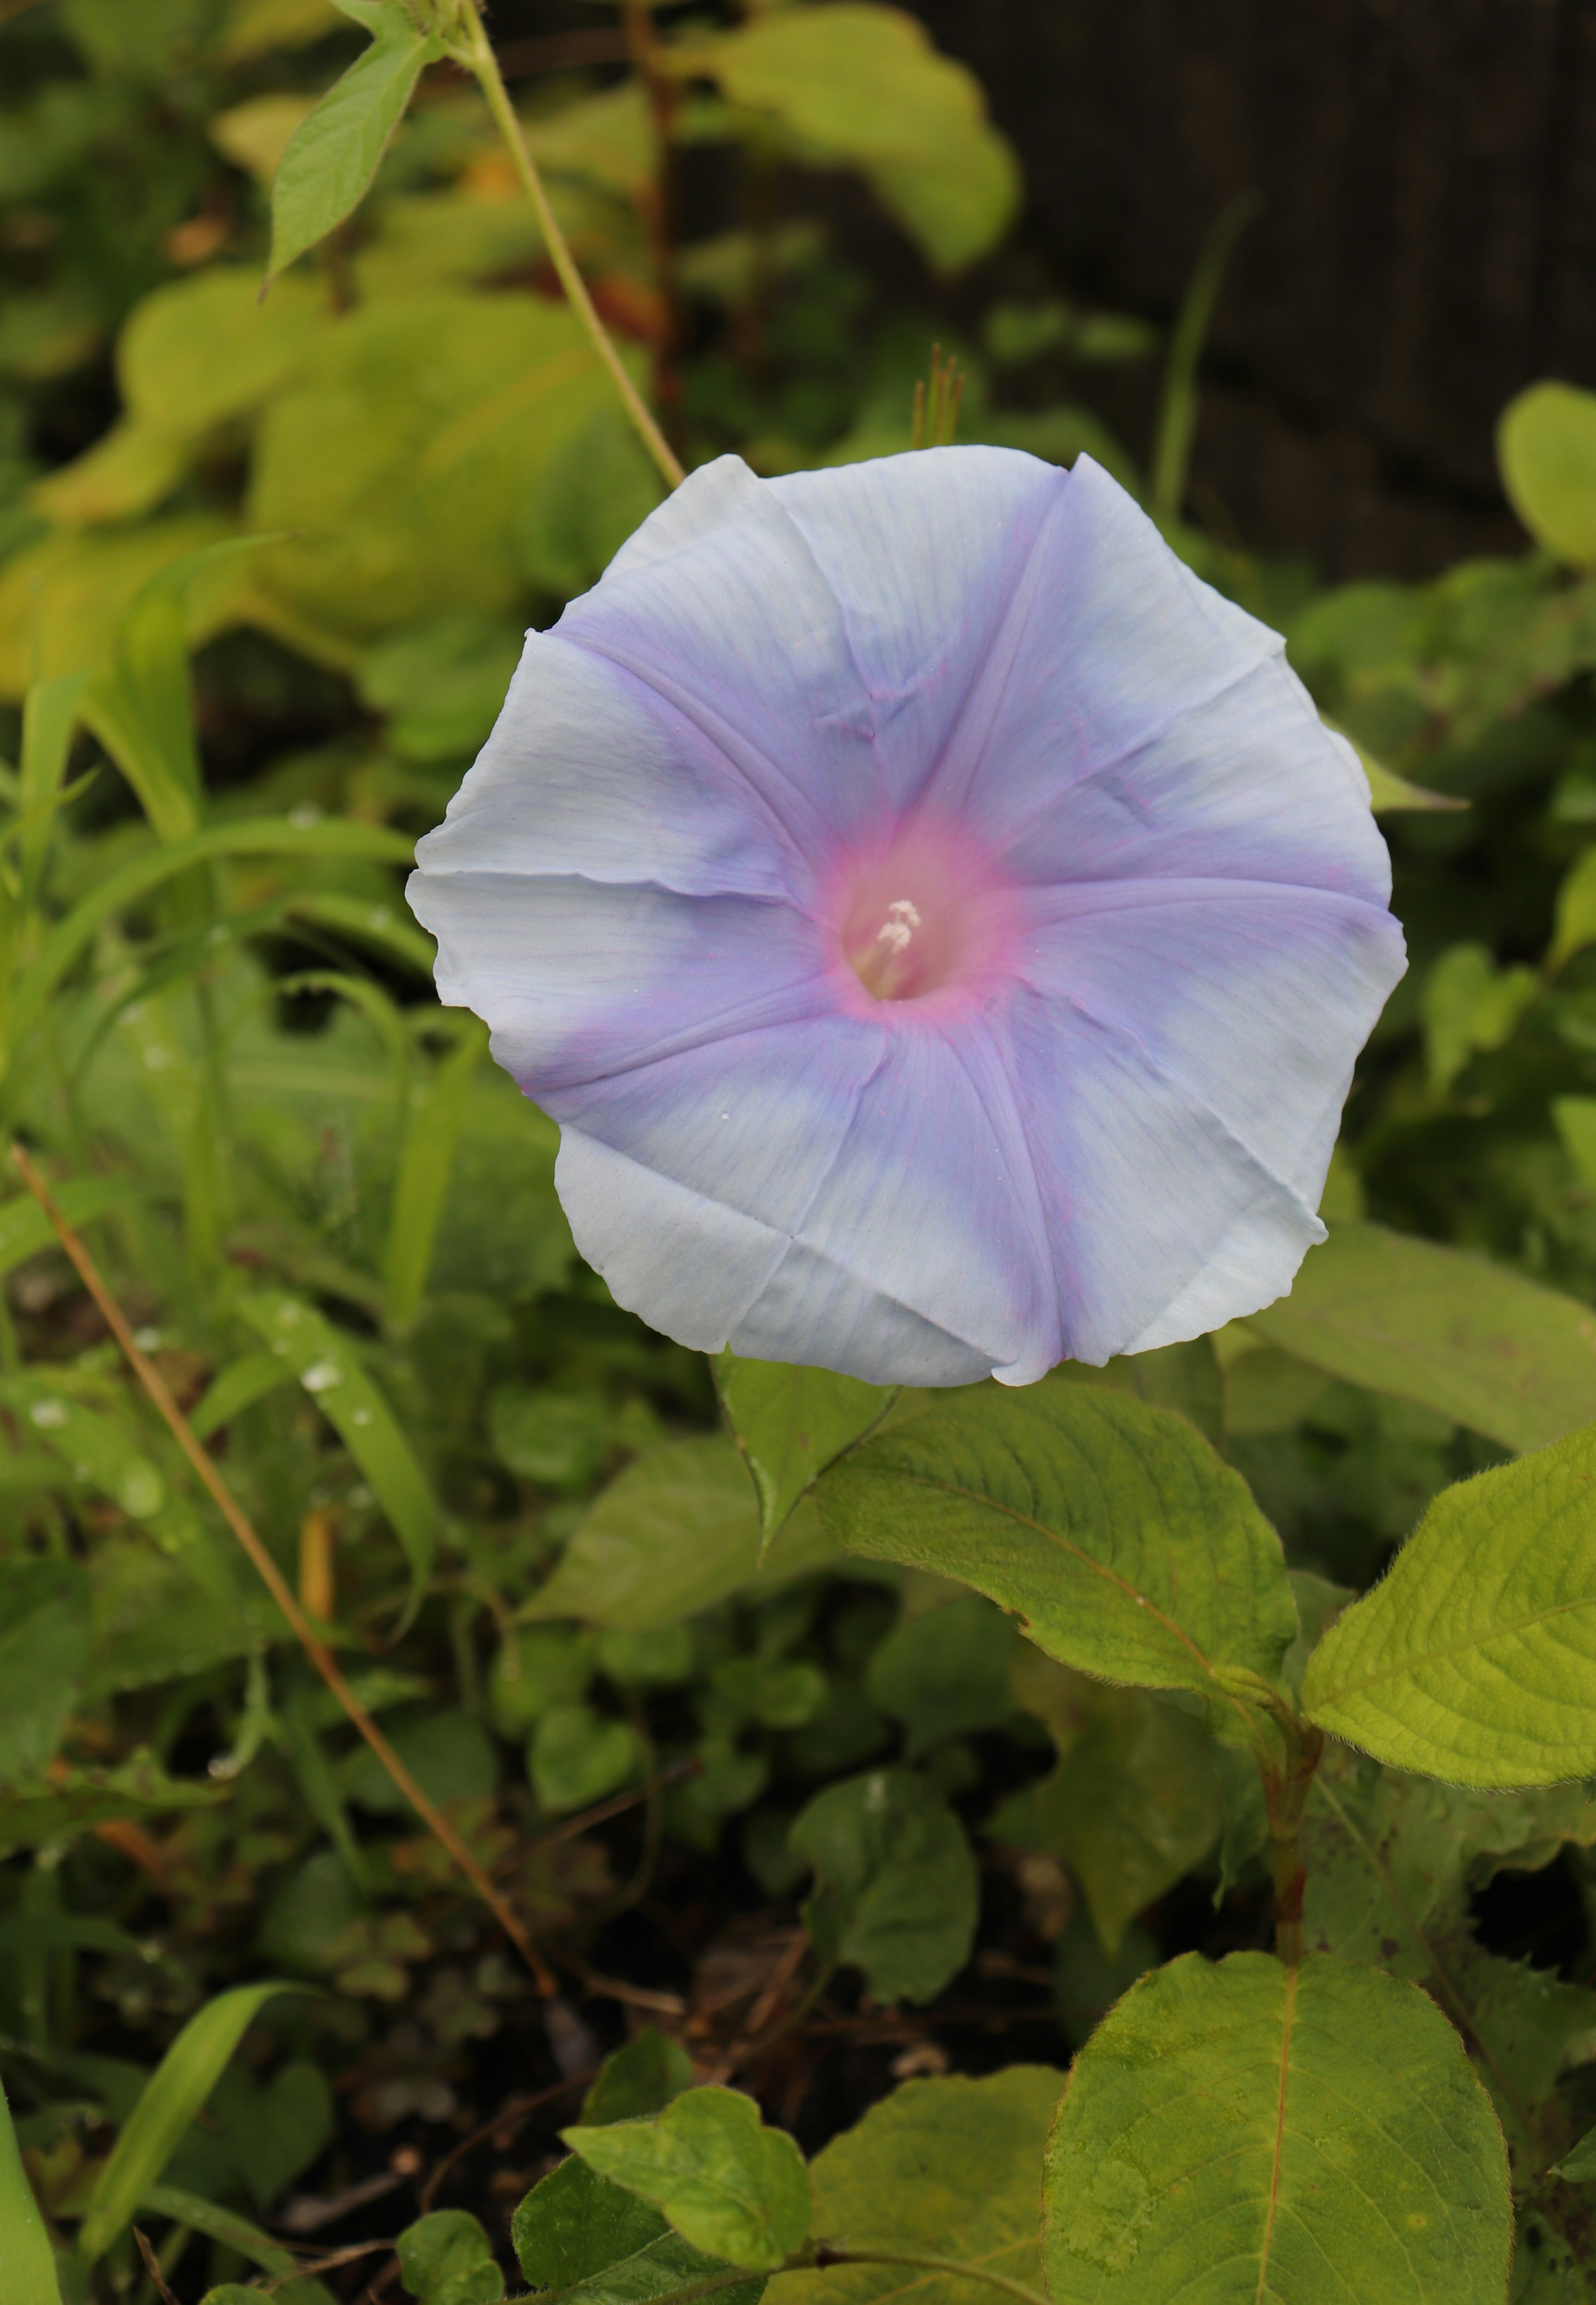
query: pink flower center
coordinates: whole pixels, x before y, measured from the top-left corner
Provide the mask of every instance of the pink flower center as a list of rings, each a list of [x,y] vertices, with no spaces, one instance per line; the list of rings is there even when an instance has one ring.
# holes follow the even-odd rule
[[[843,958],[872,1002],[913,1001],[938,993],[975,993],[986,987],[1006,957],[1017,922],[1014,884],[989,849],[962,826],[920,820],[857,843],[836,866],[830,908]]]

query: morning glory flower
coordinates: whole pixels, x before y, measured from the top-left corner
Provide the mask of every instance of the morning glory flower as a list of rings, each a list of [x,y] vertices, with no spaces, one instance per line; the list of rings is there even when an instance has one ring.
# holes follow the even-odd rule
[[[1322,1228],[1316,1212],[1354,1059],[1405,964],[1385,852],[1351,748],[1323,727],[1272,633],[1193,576],[1126,494],[1086,457],[1067,472],[1019,453],[972,446],[763,481],[729,455],[692,475],[549,632],[531,634],[497,726],[438,828],[419,844],[410,903],[438,942],[438,994],[488,1021],[496,1058],[562,1128],[556,1181],[579,1247],[622,1305],[689,1347],[825,1366],[879,1382],[1032,1382],[1065,1357],[1091,1363],[1201,1334],[1283,1294]]]

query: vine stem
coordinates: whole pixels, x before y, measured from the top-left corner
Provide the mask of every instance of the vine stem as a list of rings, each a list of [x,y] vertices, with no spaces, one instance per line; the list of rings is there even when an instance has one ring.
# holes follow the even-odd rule
[[[481,20],[477,0],[463,0],[461,20],[465,27],[465,43],[456,56],[477,81],[533,209],[560,285],[610,377],[638,435],[671,489],[680,485],[686,473],[637,389],[596,309],[564,234],[556,218]]]
[[[143,1388],[289,1623],[308,1658],[404,1799],[451,1857],[530,1968],[542,1995],[552,1998],[558,1990],[552,1972],[513,1908],[473,1855],[454,1826],[421,1790],[373,1719],[352,1693],[330,1650],[320,1639],[271,1554],[174,1399],[159,1371],[143,1352],[86,1245],[66,1220],[25,1148],[13,1142],[11,1156],[21,1179],[43,1212]]]

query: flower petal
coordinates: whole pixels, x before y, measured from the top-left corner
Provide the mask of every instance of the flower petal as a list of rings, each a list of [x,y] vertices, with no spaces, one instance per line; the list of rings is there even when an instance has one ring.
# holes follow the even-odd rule
[[[1389,894],[1388,858],[1369,812],[1366,789],[1283,659],[1280,637],[1192,576],[1125,492],[1087,457],[1080,458],[1053,502],[1008,617],[939,767],[931,796],[949,810],[969,806],[974,822],[1033,881],[1171,871],[1337,888],[1383,905]]]
[[[544,1102],[557,1087],[644,1065],[698,1042],[828,1013],[832,1006],[814,928],[791,906],[735,897],[690,898],[652,886],[611,888],[576,878],[530,878],[479,871],[412,878],[410,899],[419,919],[439,940],[435,978],[442,1002],[470,1007],[489,1025],[494,1056],[527,1092]]]
[[[780,829],[718,750],[667,703],[624,671],[570,644],[561,634],[530,634],[507,699],[488,742],[449,805],[445,823],[417,844],[417,889],[445,875],[485,872],[492,874],[579,873],[599,881],[651,881],[685,893],[780,895],[807,881],[803,867],[795,871]]]
[[[1324,1237],[1324,1228],[1305,1201],[1273,1174],[1199,1097],[1166,1076],[1132,1037],[1059,1001],[1022,989],[995,1026],[1049,1216],[1065,1353],[1095,1365],[1116,1355],[1178,1341],[1269,1303],[1287,1289],[1307,1248]]]
[[[1048,891],[1036,899],[1022,965],[1026,982],[1048,998],[1067,1002],[1140,1049],[1165,1079],[1217,1117],[1239,1144],[1312,1210],[1318,1205],[1353,1063],[1405,965],[1402,931],[1385,911],[1329,891],[1174,879],[1093,882]]]

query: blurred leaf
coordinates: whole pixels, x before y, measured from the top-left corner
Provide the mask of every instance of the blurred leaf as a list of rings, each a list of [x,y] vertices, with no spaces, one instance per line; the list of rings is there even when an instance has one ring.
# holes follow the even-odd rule
[[[23,2167],[4,2090],[0,2085],[0,2290],[10,2305],[61,2305],[53,2250],[31,2185]]]
[[[1005,1801],[986,1828],[997,1838],[1057,1855],[1065,1861],[1079,1883],[1103,1951],[1112,1961],[1136,1917],[1201,1863],[1218,1840],[1225,1816],[1211,1745],[1200,1722],[1143,1690],[1099,1688],[1089,1693],[1087,1724],[1070,1744],[1051,1777]],[[1253,1770],[1251,1756],[1237,1756],[1238,1765]]]
[[[272,196],[272,240],[267,277],[271,279],[345,218],[362,200],[423,70],[445,53],[438,35],[420,30],[401,0],[334,0],[341,12],[370,30],[372,43],[309,114],[288,142],[276,171]]]
[[[1596,1774],[1596,1714],[1590,1703],[1591,1677],[1596,1663],[1596,1523],[1589,1509],[1596,1468],[1596,1425],[1542,1450],[1442,1492],[1377,1588],[1343,1612],[1309,1662],[1303,1685],[1303,1706],[1320,1724],[1389,1764],[1464,1784],[1505,1787],[1541,1785]]]
[[[83,1569],[73,1561],[14,1558],[0,1561],[0,1783],[10,1783],[39,1771],[53,1756],[79,1697],[89,1644],[89,1583]]]
[[[634,1733],[625,1722],[605,1718],[584,1704],[558,1704],[543,1713],[533,1731],[528,1755],[529,1773],[541,1808],[556,1815],[584,1807],[616,1790],[635,1773],[640,1757]]]
[[[768,1544],[825,1468],[877,1425],[899,1399],[902,1387],[879,1388],[822,1369],[742,1359],[725,1350],[716,1358],[716,1379],[726,1416],[751,1474],[759,1500],[762,1544]]]
[[[1520,1452],[1537,1448],[1596,1416],[1596,1320],[1587,1306],[1468,1254],[1363,1223],[1337,1223],[1324,1244],[1310,1251],[1290,1295],[1249,1318],[1249,1326],[1298,1359],[1349,1382],[1418,1403]]]
[[[630,201],[642,200],[652,187],[656,166],[654,132],[646,91],[639,79],[630,78],[614,87],[580,97],[554,113],[526,122],[525,130],[537,166],[552,174],[573,174],[591,180]]]
[[[435,1243],[467,1104],[467,1091],[487,1047],[487,1034],[472,1019],[454,1049],[423,1083],[412,1088],[395,1187],[384,1269],[386,1320],[392,1332],[403,1336],[412,1329],[419,1316],[433,1262]]]
[[[429,1797],[440,1807],[456,1807],[490,1799],[497,1789],[498,1760],[491,1740],[474,1718],[455,1709],[419,1716],[412,1714],[390,1723],[387,1734],[396,1754]],[[410,1807],[373,1751],[361,1741],[351,1750],[338,1768],[339,1782],[345,1796],[374,1812],[410,1816]]]
[[[1596,2129],[1588,2131],[1574,2149],[1558,2166],[1556,2173],[1568,2182],[1583,2182],[1596,2179]]]
[[[263,1350],[244,1356],[219,1373],[199,1403],[189,1411],[188,1421],[197,1437],[205,1441],[260,1399],[293,1381],[293,1374],[276,1355]]]
[[[139,1750],[112,1768],[71,1768],[57,1765],[46,1782],[12,1787],[0,1793],[0,1850],[47,1846],[105,1823],[180,1809],[211,1807],[229,1798],[230,1786],[170,1777],[147,1751]]]
[[[320,2066],[303,2057],[293,2057],[284,2063],[263,2083],[238,2064],[229,2066],[208,2099],[206,2119],[259,2212],[267,2212],[290,2183],[317,2161],[333,2139],[336,2124],[333,2089]]]
[[[562,598],[573,597],[596,581],[621,547],[663,499],[663,490],[658,472],[629,421],[617,411],[601,407],[562,456],[544,465],[532,480],[519,512],[516,532],[521,565],[530,581]]]
[[[1562,382],[1543,382],[1529,387],[1509,403],[1498,422],[1498,456],[1505,489],[1515,513],[1534,540],[1567,564],[1579,568],[1596,567],[1596,395]]]
[[[1327,717],[1324,724],[1353,747],[1369,784],[1371,812],[1376,815],[1411,811],[1456,811],[1467,807],[1466,800],[1414,784],[1396,775],[1352,734]]]
[[[478,752],[497,719],[522,652],[524,636],[515,625],[472,610],[441,617],[382,641],[367,653],[361,669],[359,690],[365,703],[388,716],[387,739],[403,757],[423,761],[460,758]]]
[[[259,1291],[239,1299],[237,1312],[295,1374],[361,1468],[401,1543],[411,1566],[412,1595],[418,1597],[432,1569],[437,1512],[428,1483],[384,1396],[359,1363],[353,1341],[301,1300],[281,1291]]]
[[[1547,967],[1555,970],[1596,939],[1596,846],[1586,849],[1568,871],[1558,893],[1554,937],[1547,957]]]
[[[523,588],[514,546],[518,509],[536,472],[564,453],[609,387],[580,324],[565,307],[536,297],[435,293],[390,297],[350,313],[318,345],[295,382],[272,400],[258,430],[249,500],[250,520],[262,528],[294,533],[260,558],[259,589],[307,626],[361,642],[449,613],[501,614],[518,603]]]
[[[594,1668],[591,1637],[567,1625],[510,1629],[490,1670],[489,1698],[495,1725],[507,1737],[522,1733],[552,1706],[580,1699],[591,1680]]]
[[[224,523],[209,514],[187,513],[98,532],[56,530],[0,563],[0,697],[21,699],[36,678],[57,676],[106,661],[131,604],[149,578],[168,565],[227,534]],[[189,640],[194,646],[236,618],[246,579],[241,567],[223,564],[197,584],[188,600]]]
[[[678,2044],[650,2024],[607,2057],[583,2100],[581,2118],[584,2125],[599,2126],[659,2112],[690,2085],[693,2077],[691,2055]]]
[[[524,1614],[538,1618],[574,1617],[623,1630],[647,1630],[693,1614],[737,1591],[769,1589],[786,1578],[833,1563],[836,1555],[810,1511],[797,1514],[761,1559],[758,1512],[745,1467],[732,1442],[717,1437],[668,1442],[646,1452],[611,1482],[578,1528],[561,1560]]]
[[[486,2233],[478,2219],[461,2210],[444,2210],[429,2213],[400,2233],[395,2246],[403,2286],[423,2305],[496,2305],[505,2295],[505,2284]]]
[[[992,248],[1014,217],[1020,198],[1019,171],[1009,146],[990,125],[980,85],[963,66],[937,53],[913,17],[895,9],[837,0],[838,4],[760,13],[737,31],[683,47],[683,69],[713,76],[732,102],[773,117],[798,140],[801,157],[825,164],[841,162],[861,167],[885,204],[938,268],[955,271]]]
[[[23,906],[32,904],[55,826],[48,812],[61,793],[87,674],[72,673],[36,683],[30,690],[24,704],[21,760],[19,767],[19,809],[25,815],[39,812],[18,835]]]
[[[562,2132],[565,2142],[591,2167],[653,2204],[692,2246],[756,2271],[772,2269],[801,2244],[808,2232],[811,2208],[808,2173],[798,2148],[784,2131],[765,2128],[753,2099],[730,2089],[707,2085],[679,2095],[658,2114],[601,2127],[578,2126]]]
[[[147,2084],[96,2182],[79,2235],[78,2252],[87,2265],[95,2263],[126,2226],[149,2189],[157,2183],[176,2144],[210,2094],[243,2034],[265,2003],[277,1994],[297,1988],[275,1982],[232,1989],[211,1999],[186,2023]]]
[[[250,98],[212,117],[207,129],[211,142],[223,157],[265,185],[269,187],[288,146],[315,103],[315,98],[297,91],[273,91]]]
[[[234,0],[218,45],[218,61],[231,64],[247,63],[275,49],[308,45],[322,38],[340,25],[332,0]]]
[[[598,1636],[596,1651],[599,1666],[608,1678],[626,1689],[676,1686],[692,1679],[694,1666],[694,1645],[690,1627],[677,1624],[642,1632],[607,1631]]]
[[[1039,2197],[1043,2150],[1065,2076],[1049,2068],[1017,2063],[980,2080],[958,2076],[906,2081],[820,2150],[811,2165],[812,2231],[862,2250],[925,2251],[929,2242],[941,2256],[961,2260],[1035,2290],[1040,2286]],[[769,2305],[884,2305],[904,2292],[905,2267],[860,2263],[777,2275]],[[919,2268],[910,2277],[917,2305],[985,2305],[990,2284]]]
[[[1542,988],[1537,971],[1523,964],[1498,970],[1487,946],[1473,941],[1449,946],[1437,960],[1424,983],[1422,998],[1430,1084],[1438,1093],[1445,1093],[1475,1051],[1493,1051],[1503,1047]]]
[[[901,1621],[871,1655],[865,1683],[873,1703],[906,1726],[906,1751],[911,1758],[942,1739],[1000,1726],[1014,1711],[1010,1676],[1019,1633],[1011,1618],[978,1595],[967,1595]]]
[[[318,2281],[291,2279],[296,2262],[293,2255],[236,2211],[197,2196],[184,2188],[165,2183],[149,2186],[137,2208],[165,2216],[237,2252],[275,2278],[272,2293],[279,2305],[335,2305],[328,2292]],[[219,2297],[233,2305],[242,2299],[254,2305],[263,2292],[258,2287],[225,2284],[221,2290],[207,2292],[207,2299]]]
[[[22,1193],[0,1204],[0,1276],[40,1252],[56,1246],[56,1236],[47,1215],[30,1193]],[[135,1188],[130,1180],[109,1176],[64,1180],[53,1186],[53,1195],[70,1225],[80,1230],[101,1214],[126,1210],[135,1200]]]
[[[612,1446],[613,1414],[601,1395],[511,1385],[496,1386],[489,1401],[489,1429],[496,1456],[518,1476],[571,1494],[589,1489]]]
[[[1125,2305],[1164,2305],[1176,2292],[1290,2297],[1293,2305],[1326,2305],[1348,2295],[1500,2305],[1511,2248],[1511,2208],[1500,2131],[1451,2026],[1415,1986],[1316,1954],[1292,1971],[1265,1954],[1235,1952],[1216,1968],[1189,1952],[1134,1985],[1081,2051],[1048,2146],[1043,2189],[1045,2271],[1055,2305],[1102,2298],[1108,2279]]]
[[[1184,1417],[1097,1386],[1047,1379],[1020,1392],[993,1386],[934,1397],[841,1461],[823,1480],[818,1498],[825,1527],[853,1551],[954,1577],[999,1603],[1049,1655],[1104,1678],[1219,1696],[1216,1668],[1235,1666],[1271,1678],[1297,1627],[1279,1544],[1244,1486]]]
[[[876,1770],[828,1786],[810,1801],[789,1830],[789,1845],[815,1868],[816,1886],[804,1909],[805,1923],[822,1959],[852,1962],[862,1970],[869,1991],[879,2001],[928,2001],[936,1995],[969,1958],[978,1918],[979,1892],[975,1864],[962,1824],[926,1780],[905,1769]]]

